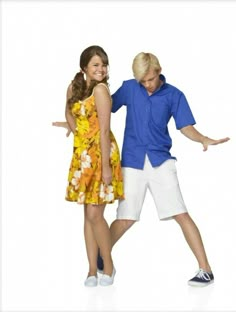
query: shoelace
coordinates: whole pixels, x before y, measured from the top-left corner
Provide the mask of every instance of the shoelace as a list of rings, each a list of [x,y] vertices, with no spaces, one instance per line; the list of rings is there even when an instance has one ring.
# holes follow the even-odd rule
[[[211,279],[208,273],[202,269],[199,269],[198,273],[197,273],[196,277],[203,279],[207,281],[210,281]]]

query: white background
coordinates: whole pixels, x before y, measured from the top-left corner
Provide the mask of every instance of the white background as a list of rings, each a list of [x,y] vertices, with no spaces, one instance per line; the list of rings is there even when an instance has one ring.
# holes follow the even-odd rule
[[[236,311],[235,288],[236,237],[235,220],[235,104],[236,42],[235,38],[236,20],[236,3],[231,1],[144,1],[2,1],[2,8],[2,145],[3,149],[2,160],[2,310],[7,311],[220,311]],[[131,66],[133,57],[141,51],[154,53],[158,56],[168,82],[184,91],[197,121],[196,128],[205,135],[216,139],[228,136],[232,139],[226,144],[212,147],[204,153],[201,145],[184,138],[170,121],[170,130],[173,140],[172,154],[178,157],[177,167],[182,191],[190,213],[200,229],[211,265],[215,275],[215,284],[203,289],[195,289],[187,286],[187,280],[192,277],[197,269],[197,263],[188,247],[178,226],[174,221],[159,222],[151,196],[148,192],[140,220],[118,243],[112,252],[117,272],[114,285],[106,288],[87,289],[83,284],[88,269],[83,236],[83,208],[74,203],[68,203],[64,199],[68,169],[72,153],[72,137],[66,138],[64,129],[51,127],[52,121],[64,120],[65,94],[68,85],[78,70],[80,54],[88,45],[100,44],[108,53],[110,61],[110,88],[113,93],[125,79],[132,78]],[[112,115],[112,129],[121,148],[125,118],[125,108]],[[115,217],[116,204],[106,207],[106,218],[110,224]]]

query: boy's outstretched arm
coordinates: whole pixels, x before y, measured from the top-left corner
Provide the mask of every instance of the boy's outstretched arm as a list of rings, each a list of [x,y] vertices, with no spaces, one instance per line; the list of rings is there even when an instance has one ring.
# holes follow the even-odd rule
[[[227,137],[220,139],[215,140],[203,135],[191,125],[190,125],[180,129],[181,133],[191,140],[201,143],[203,146],[203,151],[207,151],[209,145],[217,145],[229,141],[230,139],[231,138]]]

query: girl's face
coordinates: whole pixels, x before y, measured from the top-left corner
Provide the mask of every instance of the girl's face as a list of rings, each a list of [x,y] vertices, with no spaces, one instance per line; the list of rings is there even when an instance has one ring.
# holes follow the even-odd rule
[[[84,71],[86,75],[86,81],[88,86],[92,80],[98,81],[98,82],[103,80],[107,75],[108,71],[107,66],[106,64],[103,64],[101,57],[97,55],[96,55],[92,57]]]

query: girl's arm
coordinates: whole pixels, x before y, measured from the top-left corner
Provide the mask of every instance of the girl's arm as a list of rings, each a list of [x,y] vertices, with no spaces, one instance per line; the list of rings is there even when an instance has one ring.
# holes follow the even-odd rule
[[[72,85],[71,83],[68,87],[66,96],[66,100],[65,115],[66,119],[68,126],[67,124],[67,129],[69,129],[74,133],[76,129],[76,125],[75,120],[67,103],[68,99],[70,99],[72,96]],[[67,136],[70,134],[66,133],[68,134]]]
[[[102,164],[102,176],[104,184],[110,184],[112,180],[112,171],[110,163],[110,127],[111,105],[111,98],[108,90],[105,85],[99,84],[94,89],[95,104],[97,109],[100,129],[101,146]]]

